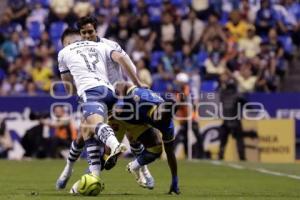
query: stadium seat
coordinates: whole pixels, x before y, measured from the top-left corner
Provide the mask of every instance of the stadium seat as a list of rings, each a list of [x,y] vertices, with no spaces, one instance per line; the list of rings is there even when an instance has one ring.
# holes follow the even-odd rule
[[[53,39],[52,42],[55,48],[56,52],[57,52],[62,49],[62,44],[60,40],[61,39]]]
[[[49,6],[50,1],[49,3],[50,0],[38,0],[44,8],[48,8]]]
[[[208,56],[208,53],[206,51],[202,50],[198,53],[197,59],[200,66],[204,66],[203,65]]]
[[[290,36],[279,36],[279,41],[283,44],[285,52],[291,55],[293,52],[293,44],[292,40]]]
[[[160,7],[162,3],[162,0],[145,0],[145,3],[150,6],[155,6]]]
[[[183,55],[182,51],[176,51],[175,54],[177,58],[181,63],[183,56]]]
[[[42,31],[43,31],[44,27],[44,25],[39,23],[40,22],[34,21],[30,23],[28,27],[28,31],[30,36],[35,40],[36,40],[40,39]]]
[[[150,67],[152,72],[156,71],[157,69],[158,63],[159,65],[160,60],[164,53],[163,51],[154,51],[151,56],[151,60]]]
[[[133,6],[137,6],[136,5],[138,1],[139,0],[130,0],[130,2]]]
[[[61,84],[55,84],[54,89],[55,95],[58,96],[66,96],[67,94],[65,89],[63,83],[59,83]]]
[[[1,81],[5,78],[5,74],[4,70],[0,68],[0,81]]]
[[[229,14],[227,12],[223,12],[220,20],[221,25],[223,25],[223,26],[227,23],[229,18]]]
[[[50,36],[52,41],[59,39],[60,39],[61,36],[63,32],[67,26],[68,25],[64,22],[61,21],[57,22],[53,22],[50,26]]]
[[[151,6],[149,7],[150,21],[153,23],[158,23],[160,22],[161,12],[161,7],[159,6]]]
[[[204,80],[206,81],[202,81],[201,86],[201,92],[215,92],[218,87],[218,82],[214,80]]]
[[[165,92],[167,90],[168,86],[168,85],[173,84],[169,81],[167,81],[160,78],[156,78],[158,79],[153,79],[152,89],[151,87],[151,89],[156,92]]]
[[[184,3],[185,5],[185,0],[171,0],[171,4],[177,7],[179,7],[183,5]]]

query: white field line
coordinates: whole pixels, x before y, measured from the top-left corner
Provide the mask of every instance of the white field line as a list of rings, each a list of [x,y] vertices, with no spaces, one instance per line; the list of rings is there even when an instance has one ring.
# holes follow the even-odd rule
[[[241,170],[253,170],[258,172],[275,176],[287,177],[293,179],[300,180],[300,176],[288,174],[274,171],[269,170],[262,168],[251,168],[247,167],[237,164],[227,163],[220,161],[208,161],[208,163],[218,166],[225,166],[236,169]]]
[[[245,167],[237,164],[227,164],[228,166],[236,169],[242,170],[243,169],[247,169]]]

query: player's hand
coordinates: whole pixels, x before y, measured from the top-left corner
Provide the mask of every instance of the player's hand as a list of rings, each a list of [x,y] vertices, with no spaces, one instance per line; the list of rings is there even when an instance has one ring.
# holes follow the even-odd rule
[[[178,181],[176,178],[175,180],[173,179],[171,184],[170,189],[168,194],[173,194],[174,193],[178,195],[180,194],[180,191],[178,185]]]

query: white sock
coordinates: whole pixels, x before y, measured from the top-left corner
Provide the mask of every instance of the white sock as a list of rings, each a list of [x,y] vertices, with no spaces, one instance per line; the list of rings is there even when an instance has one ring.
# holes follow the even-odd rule
[[[135,171],[139,169],[140,167],[141,169],[141,166],[138,162],[136,158],[135,160],[131,162],[130,166],[131,170],[135,170]]]
[[[91,171],[91,175],[92,174],[99,177],[100,175],[100,169],[98,168],[94,168],[91,166],[90,165],[89,170]]]
[[[72,161],[67,160],[67,165],[69,168],[73,168],[73,166],[75,162],[70,162]]]
[[[106,146],[108,146],[112,151],[117,148],[118,145],[120,144],[117,139],[114,135],[112,135],[108,137],[106,141]]]

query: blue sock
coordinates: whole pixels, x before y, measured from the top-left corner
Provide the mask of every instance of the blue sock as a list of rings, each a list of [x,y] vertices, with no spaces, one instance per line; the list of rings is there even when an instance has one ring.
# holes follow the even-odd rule
[[[141,166],[146,165],[152,162],[156,159],[160,157],[160,154],[158,154],[152,153],[146,150],[144,150],[141,154],[137,156],[137,160],[138,162]]]

